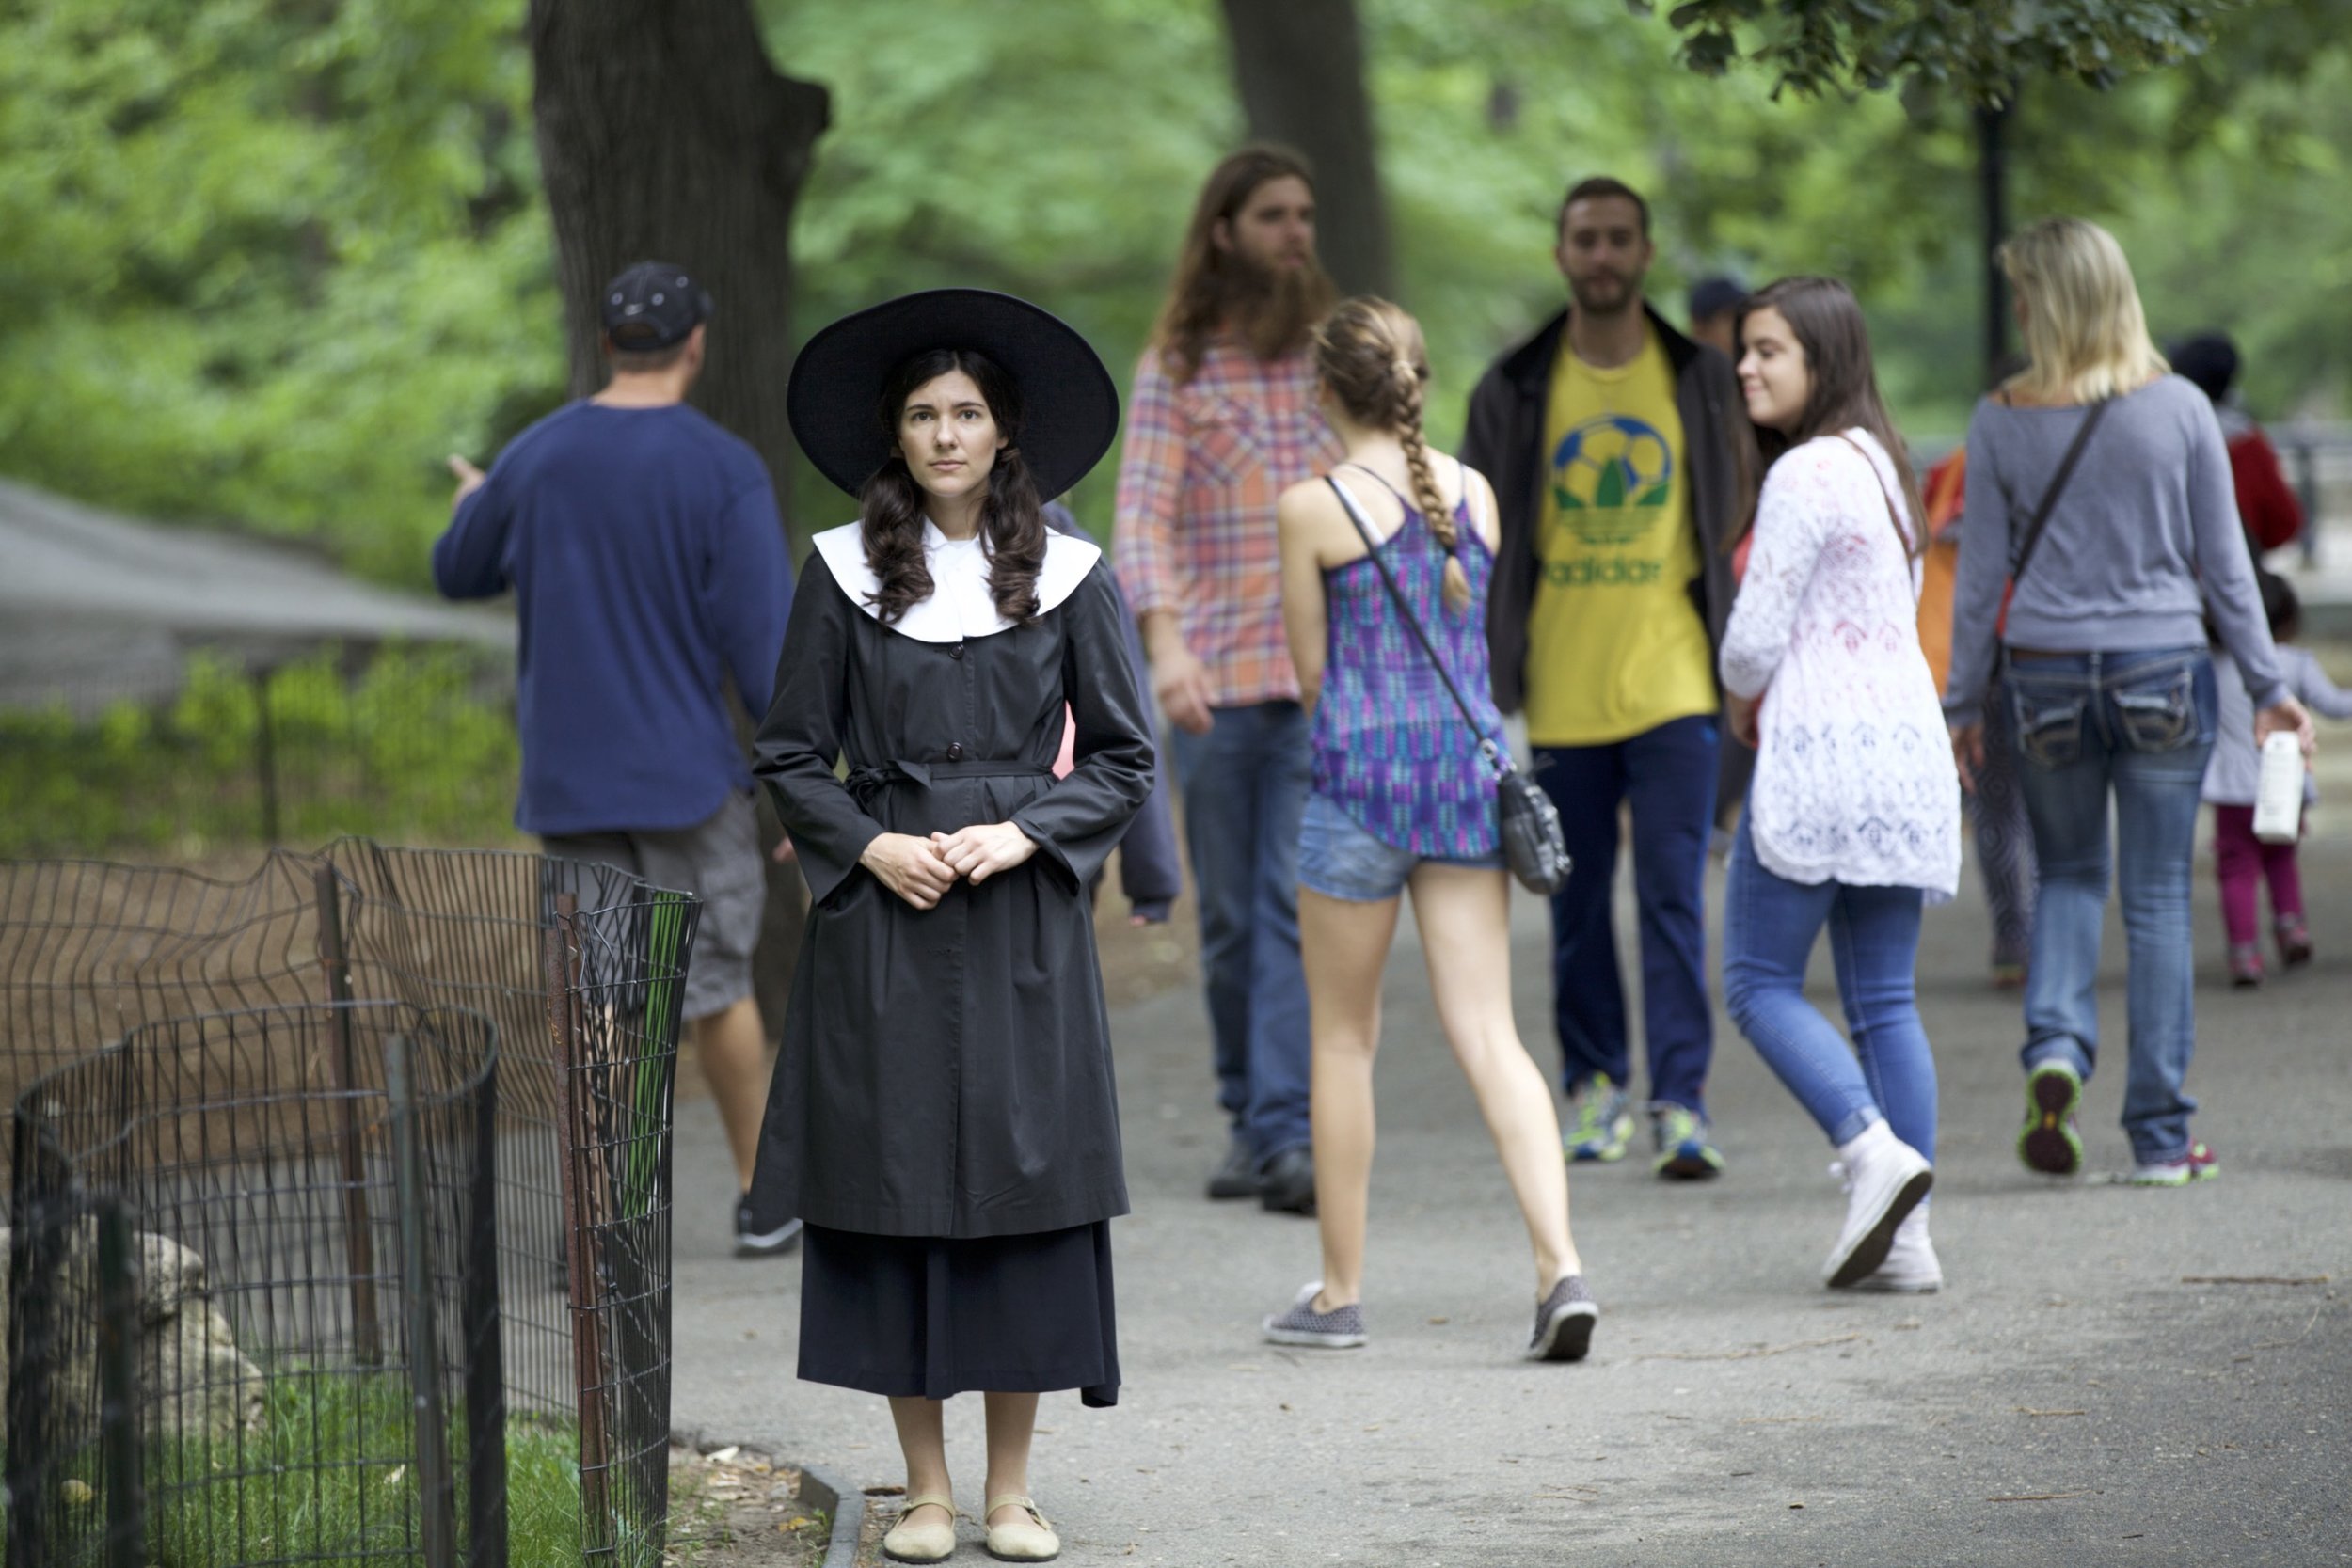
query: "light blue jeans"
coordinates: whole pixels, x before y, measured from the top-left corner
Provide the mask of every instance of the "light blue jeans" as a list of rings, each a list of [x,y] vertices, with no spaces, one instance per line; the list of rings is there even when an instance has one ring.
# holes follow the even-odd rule
[[[2192,648],[2046,656],[2010,655],[2008,683],[2023,791],[2041,874],[2025,1010],[2024,1067],[2058,1059],[2089,1079],[2098,1049],[2097,980],[2110,858],[2108,815],[2112,796],[2122,910],[2128,945],[2129,1060],[2122,1122],[2140,1163],[2175,1160],[2189,1148],[2188,1120],[2196,1103],[2182,1089],[2194,1047],[2191,874],[2201,786],[2216,732],[2216,679],[2206,649]]]
[[[1761,864],[1744,812],[1731,851],[1725,892],[1724,985],[1727,1011],[1767,1064],[1816,1120],[1833,1146],[1847,1143],[1883,1117],[1896,1137],[1934,1160],[1937,1090],[1934,1060],[1915,1005],[1915,975],[1924,895],[1916,888],[1795,883]],[[1825,925],[1852,1046],[1804,995],[1804,974],[1813,943]]]

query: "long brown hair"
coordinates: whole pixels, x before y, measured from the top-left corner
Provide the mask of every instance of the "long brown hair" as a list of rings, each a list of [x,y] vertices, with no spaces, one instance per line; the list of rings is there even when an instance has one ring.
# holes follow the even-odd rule
[[[1859,427],[1870,434],[1888,455],[1895,468],[1909,515],[1908,527],[1899,529],[1909,558],[1917,559],[1924,547],[1925,508],[1908,450],[1885,407],[1876,380],[1866,319],[1848,285],[1833,277],[1798,276],[1776,280],[1751,295],[1740,307],[1740,329],[1755,312],[1773,309],[1787,321],[1804,354],[1812,387],[1797,426],[1786,432],[1759,427],[1756,433],[1768,467],[1786,451],[1816,437]]]
[[[901,364],[886,381],[876,412],[890,440],[890,455],[865,485],[860,496],[861,535],[866,558],[882,585],[874,599],[883,625],[894,625],[934,591],[923,540],[927,496],[909,469],[899,444],[899,422],[910,396],[932,379],[957,371],[971,376],[1008,444],[996,453],[980,510],[980,536],[990,562],[989,588],[1000,614],[1016,624],[1033,620],[1040,606],[1035,585],[1047,550],[1041,502],[1019,449],[1025,409],[1017,384],[991,358],[971,350],[937,349],[917,354]]]
[[[1351,420],[1363,426],[1394,434],[1404,450],[1416,504],[1444,552],[1443,596],[1447,607],[1459,612],[1470,604],[1470,587],[1457,554],[1457,530],[1431,469],[1422,424],[1429,369],[1422,331],[1413,317],[1397,306],[1374,296],[1362,295],[1343,300],[1315,328],[1312,338],[1317,372],[1324,385]]]
[[[1296,178],[1312,189],[1312,172],[1303,157],[1285,149],[1260,144],[1223,158],[1204,182],[1188,224],[1174,277],[1150,340],[1174,381],[1181,386],[1195,375],[1209,341],[1223,324],[1234,296],[1243,290],[1245,262],[1215,243],[1216,226],[1235,220],[1259,188],[1277,179]],[[1302,284],[1307,292],[1301,321],[1313,321],[1328,306],[1333,291],[1327,276],[1311,259]]]

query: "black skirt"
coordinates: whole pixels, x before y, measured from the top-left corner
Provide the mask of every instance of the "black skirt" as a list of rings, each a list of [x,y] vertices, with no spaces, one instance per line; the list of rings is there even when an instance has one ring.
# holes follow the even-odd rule
[[[801,1379],[895,1397],[942,1399],[966,1391],[1039,1392],[1077,1388],[1085,1404],[1104,1408],[1117,1402],[1119,1376],[1108,1221],[1044,1232],[973,1239],[894,1237],[805,1226],[803,1246],[802,1316],[798,1372]]]

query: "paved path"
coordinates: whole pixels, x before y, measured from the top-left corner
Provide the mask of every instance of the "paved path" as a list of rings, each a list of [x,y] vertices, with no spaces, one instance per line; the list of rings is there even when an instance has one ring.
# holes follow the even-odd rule
[[[1072,1394],[1048,1398],[1034,1482],[1075,1564],[1915,1563],[2352,1563],[2352,837],[2321,837],[2306,852],[2319,963],[2256,994],[2222,990],[2209,871],[2200,866],[2200,1132],[2222,1156],[2224,1178],[2184,1192],[2048,1182],[2015,1163],[2017,1005],[1983,984],[1984,912],[1975,895],[1930,915],[1921,963],[1923,1004],[1942,1069],[1944,1125],[1933,1228],[1949,1285],[1931,1298],[1834,1297],[1817,1280],[1842,1209],[1820,1136],[1721,1017],[1712,1095],[1730,1173],[1711,1186],[1664,1186],[1637,1164],[1574,1174],[1575,1230],[1605,1311],[1587,1364],[1532,1367],[1516,1360],[1531,1302],[1522,1234],[1468,1091],[1438,1039],[1410,930],[1391,968],[1366,1351],[1323,1354],[1263,1346],[1255,1325],[1315,1270],[1312,1226],[1198,1196],[1219,1142],[1198,997],[1172,992],[1115,1013],[1135,1215],[1116,1226],[1125,1388],[1118,1410],[1084,1411]],[[680,1111],[676,1424],[761,1445],[866,1485],[902,1481],[882,1401],[793,1381],[797,1268],[725,1259],[722,1205],[690,1196],[724,1190],[723,1146],[707,1102]],[[1541,912],[1522,900],[1514,937],[1518,1017],[1549,1062]],[[2094,1170],[2122,1168],[2120,1056],[2089,1088],[2085,1120]],[[949,1430],[964,1505],[979,1502],[978,1402],[956,1401]],[[2110,924],[2106,1017],[2121,1049],[2121,933]],[[2184,1275],[2322,1276],[2322,1285],[2190,1285]]]

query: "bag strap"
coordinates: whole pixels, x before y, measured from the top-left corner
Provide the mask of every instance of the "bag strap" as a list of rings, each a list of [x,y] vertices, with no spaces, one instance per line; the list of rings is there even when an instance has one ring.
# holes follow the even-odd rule
[[[1380,552],[1381,540],[1375,534],[1371,522],[1357,500],[1336,476],[1327,475],[1327,481],[1367,546],[1367,550],[1404,622],[1412,631],[1444,684],[1488,763],[1496,768],[1498,779],[1516,771],[1516,764],[1480,727],[1474,714],[1446,663],[1405,597],[1390,565]]]
[[[2039,545],[2057,502],[2065,488],[2089,439],[2112,400],[2102,399],[2091,404],[2042,496],[2025,536],[2010,562],[2008,574],[2012,589]]]
[[[1906,559],[1910,558],[1912,544],[1911,538],[1903,530],[1890,492],[1885,487],[1883,480],[1866,448],[1841,431],[1837,436],[1862,456],[1868,467],[1886,510],[1889,520]]]

